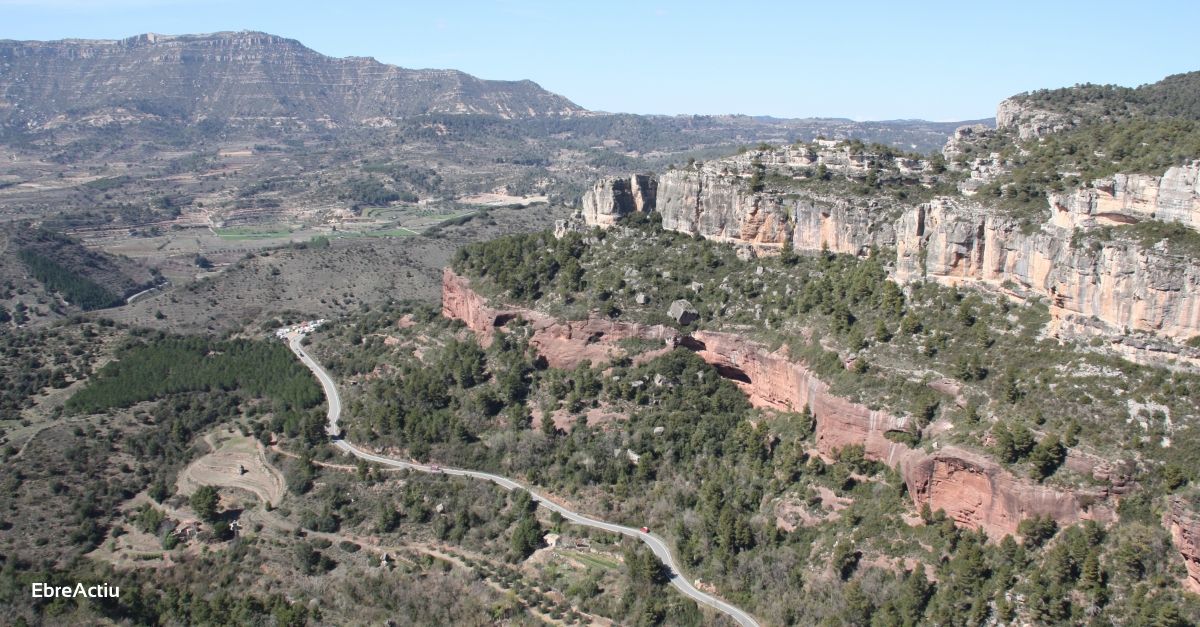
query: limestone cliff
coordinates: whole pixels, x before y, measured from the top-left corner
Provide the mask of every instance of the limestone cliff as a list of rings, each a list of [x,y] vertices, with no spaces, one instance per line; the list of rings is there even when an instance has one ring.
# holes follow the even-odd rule
[[[1094,332],[1118,333],[1126,329],[1153,332],[1167,337],[1185,339],[1200,334],[1200,266],[1157,248],[1145,248],[1133,242],[1114,241],[1099,247],[1072,246],[1070,231],[1049,227],[1027,233],[1016,220],[999,216],[976,203],[938,199],[907,211],[898,222],[896,280],[905,281],[927,277],[950,283],[984,282],[999,288],[1005,284],[1048,299],[1052,315],[1060,325],[1071,325],[1072,330],[1090,329]],[[1094,318],[1103,325],[1087,324]]]
[[[1019,99],[1011,98],[1003,101],[997,106],[996,123],[998,128],[1015,130],[1021,139],[1030,139],[1040,137],[1072,128],[1080,123],[1080,119],[1064,112],[1047,110],[1031,106]]]
[[[1069,229],[1077,227],[1088,229],[1100,226],[1128,224],[1150,219],[1181,224],[1200,231],[1200,162],[1193,162],[1187,165],[1169,168],[1161,177],[1141,174],[1119,174],[1092,182],[1091,186],[1077,189],[1069,193],[1051,195],[1052,221],[1055,226]]]
[[[687,337],[668,327],[617,322],[595,317],[580,321],[557,321],[539,312],[521,308],[493,308],[471,289],[468,281],[446,269],[443,284],[443,316],[461,320],[487,341],[497,328],[518,317],[528,321],[533,331],[531,342],[553,367],[571,367],[586,358],[596,363],[625,354],[618,341],[631,336],[689,348],[742,389],[755,406],[798,412],[807,405],[815,416],[817,451],[829,457],[845,446],[862,445],[868,457],[899,469],[917,506],[928,504],[932,510],[943,510],[961,526],[983,530],[994,538],[1016,533],[1018,523],[1027,517],[1049,515],[1064,526],[1085,519],[1108,521],[1113,518],[1109,490],[1073,492],[1037,485],[1014,475],[986,457],[951,447],[931,453],[888,439],[887,432],[912,430],[907,420],[835,395],[805,364],[789,359],[787,355],[733,334],[701,331]],[[1105,476],[1102,468],[1092,469],[1097,479]]]
[[[699,234],[710,239],[766,245],[780,245],[789,238],[788,211],[779,200],[760,195],[740,193],[740,180],[702,169],[696,172],[682,171],[661,178],[659,191],[664,228],[691,234]]]
[[[792,148],[760,152],[664,173],[654,185],[644,181],[640,207],[653,207],[661,216],[664,228],[719,241],[772,251],[789,242],[798,251],[820,251],[864,255],[873,247],[896,249],[895,279],[902,282],[927,279],[953,284],[979,284],[1003,290],[1012,297],[1039,297],[1049,302],[1056,323],[1053,331],[1068,335],[1100,334],[1119,340],[1127,331],[1148,332],[1176,342],[1200,335],[1200,264],[1158,245],[1148,247],[1128,239],[1115,239],[1096,245],[1074,245],[1076,230],[1149,219],[1176,222],[1200,229],[1200,163],[1172,168],[1162,176],[1118,175],[1070,193],[1053,196],[1046,223],[1035,229],[970,198],[941,196],[920,204],[906,204],[889,199],[804,192],[751,191],[754,168],[770,162],[774,176],[809,177],[814,162],[850,176],[861,160],[836,149],[811,154]],[[606,227],[634,206],[612,183],[604,182],[583,198],[585,224]],[[904,176],[893,161],[893,176]]]
[[[820,250],[859,255],[867,254],[871,246],[889,246],[893,244],[893,229],[885,210],[876,202],[813,194],[786,196],[775,194],[749,192],[743,179],[750,175],[737,171],[720,171],[714,166],[703,166],[693,170],[674,170],[663,175],[659,180],[657,210],[661,215],[664,228],[720,241],[769,248],[779,247],[789,240],[797,250]]]
[[[614,224],[617,219],[635,212],[646,212],[654,210],[656,201],[657,179],[649,175],[633,175],[626,177],[607,177],[596,182],[583,198],[581,214],[587,224],[606,228]]]

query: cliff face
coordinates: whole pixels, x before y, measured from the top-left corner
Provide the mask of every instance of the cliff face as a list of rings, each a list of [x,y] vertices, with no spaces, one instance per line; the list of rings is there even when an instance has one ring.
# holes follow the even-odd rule
[[[739,193],[740,182],[736,178],[702,170],[698,172],[683,171],[662,177],[659,187],[659,210],[663,217],[663,228],[691,234],[698,234],[710,239],[768,245],[780,245],[789,238],[788,212],[779,200]]]
[[[820,162],[831,167],[857,168],[853,159],[835,167],[840,154],[806,156],[791,147],[785,151],[738,157],[683,170],[671,170],[658,178],[657,187],[643,182],[639,207],[652,207],[661,215],[664,228],[719,241],[772,250],[789,241],[797,251],[820,251],[864,255],[873,247],[896,248],[895,280],[904,282],[928,278],[950,284],[984,283],[996,288],[1009,282],[1021,288],[1010,292],[1045,297],[1056,322],[1055,331],[1067,334],[1102,334],[1117,338],[1127,330],[1151,332],[1177,341],[1200,335],[1200,266],[1161,247],[1145,247],[1133,241],[1114,240],[1099,246],[1072,246],[1074,229],[1152,219],[1178,222],[1200,229],[1200,163],[1170,169],[1163,177],[1119,175],[1082,190],[1053,197],[1053,218],[1032,232],[1014,220],[968,199],[940,197],[918,205],[901,205],[885,199],[865,199],[804,194],[754,193],[749,190],[753,162],[783,164]],[[605,181],[584,197],[584,223],[606,227],[636,205],[623,188]],[[606,213],[593,208],[612,207]]]
[[[888,440],[885,435],[888,431],[907,432],[912,430],[905,419],[895,417],[886,412],[873,410],[830,393],[827,385],[818,379],[804,364],[791,361],[783,352],[768,352],[762,346],[733,334],[703,331],[698,331],[683,343],[743,390],[753,405],[785,411],[797,412],[808,406],[816,420],[816,441],[818,450],[824,455],[831,456],[847,445],[863,445],[868,457],[896,466],[910,453],[908,446]]]
[[[488,306],[487,300],[472,290],[467,279],[457,275],[448,267],[443,272],[442,315],[448,318],[461,320],[487,344],[497,330],[518,317],[528,322],[531,330],[530,343],[551,367],[569,369],[586,360],[596,363],[606,362],[626,354],[619,344],[621,339],[638,338],[663,342],[664,346],[672,345],[677,341],[678,333],[669,327],[615,321],[607,318],[593,317],[579,321],[561,321],[536,311],[517,308],[498,309]]]
[[[654,177],[649,175],[634,175],[626,177],[608,177],[596,182],[583,198],[581,214],[586,224],[606,228],[613,225],[617,219],[635,212],[646,212],[653,211],[656,205],[658,180]]]
[[[556,367],[570,367],[587,358],[596,363],[624,354],[618,340],[630,336],[688,347],[744,391],[753,405],[785,411],[799,411],[807,405],[815,416],[817,449],[828,457],[847,445],[863,445],[868,458],[881,461],[900,470],[917,507],[928,504],[932,510],[943,510],[961,526],[983,530],[995,539],[1015,532],[1020,521],[1031,516],[1049,515],[1064,526],[1083,519],[1112,520],[1107,491],[1070,492],[1037,485],[1016,476],[988,459],[969,452],[950,448],[930,453],[887,439],[888,431],[910,431],[908,421],[837,396],[803,364],[734,334],[701,331],[686,337],[669,328],[590,318],[585,321],[556,321],[538,312],[516,308],[495,310],[471,290],[468,282],[447,269],[443,280],[443,315],[463,321],[473,330],[485,337],[516,316],[531,322],[534,346]]]
[[[1047,297],[1052,315],[1060,325],[1106,331],[1088,323],[1093,317],[1108,326],[1109,333],[1127,329],[1153,332],[1168,337],[1184,339],[1200,334],[1200,267],[1157,249],[1147,249],[1132,243],[1115,241],[1099,248],[1071,245],[1071,232],[1048,227],[1028,234],[1015,221],[993,215],[981,206],[942,199],[921,205],[905,213],[898,222],[896,280],[905,281],[928,277],[949,283],[986,282],[997,286],[1010,281],[1033,293]]]
[[[1169,168],[1162,177],[1140,174],[1119,174],[1095,181],[1090,188],[1081,188],[1066,194],[1053,194],[1050,199],[1053,225],[1063,228],[1093,228],[1099,226],[1129,224],[1148,219],[1179,223],[1200,231],[1200,161],[1188,165]]]
[[[917,507],[928,504],[932,511],[942,510],[960,526],[984,530],[992,539],[1015,534],[1020,521],[1033,516],[1051,516],[1063,526],[1088,519],[1110,521],[1114,513],[1106,503],[1108,491],[1070,492],[1039,485],[1015,476],[990,459],[961,449],[950,447],[930,453],[888,439],[886,433],[912,431],[906,419],[838,397],[803,364],[790,360],[781,352],[769,353],[764,347],[734,335],[701,331],[682,341],[685,346],[692,345],[698,355],[745,391],[754,405],[797,412],[807,405],[815,416],[817,449],[822,455],[831,456],[847,445],[863,445],[867,458],[880,461],[899,470]],[[1096,475],[1106,474],[1107,469],[1089,468]]]
[[[1013,129],[1017,131],[1019,137],[1024,140],[1040,137],[1072,128],[1078,124],[1079,120],[1072,116],[1062,112],[1045,110],[1032,107],[1016,99],[1006,99],[997,106],[996,121],[997,127],[1003,129]]]
[[[1167,511],[1164,516],[1164,523],[1172,535],[1172,541],[1183,557],[1187,572],[1185,584],[1192,592],[1200,594],[1200,516],[1195,512],[1179,497],[1172,497],[1169,502]]]
[[[661,215],[664,228],[724,242],[749,244],[761,247],[779,247],[790,240],[797,250],[821,250],[858,255],[865,254],[872,245],[890,245],[894,234],[891,226],[869,202],[857,202],[841,198],[807,197],[789,198],[771,194],[752,193],[747,190],[744,175],[738,172],[720,172],[715,167],[705,166],[695,170],[677,170],[666,173],[659,180],[657,210]]]

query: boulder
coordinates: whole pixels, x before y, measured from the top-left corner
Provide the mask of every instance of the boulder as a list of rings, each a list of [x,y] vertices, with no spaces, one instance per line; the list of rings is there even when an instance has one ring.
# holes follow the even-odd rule
[[[698,319],[698,313],[688,300],[680,299],[672,302],[668,310],[668,315],[677,322],[682,325],[688,325]]]

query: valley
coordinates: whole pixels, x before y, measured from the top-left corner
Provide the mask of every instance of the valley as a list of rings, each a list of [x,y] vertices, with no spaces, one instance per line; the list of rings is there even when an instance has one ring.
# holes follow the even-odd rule
[[[0,41],[0,524],[0,624],[1003,625],[1190,625],[1200,621],[1200,73],[1179,74],[1136,87],[1088,84],[1018,93],[997,103],[995,118],[954,122],[719,115],[644,115],[592,111],[529,80],[487,80],[454,70],[413,70],[363,57],[328,57],[288,37],[247,31],[106,40]],[[36,599],[30,585],[119,584],[123,594],[112,599]]]

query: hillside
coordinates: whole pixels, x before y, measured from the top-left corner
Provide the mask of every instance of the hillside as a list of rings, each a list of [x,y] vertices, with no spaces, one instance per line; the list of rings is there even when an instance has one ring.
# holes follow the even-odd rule
[[[914,120],[782,119],[737,115],[655,116],[587,111],[529,82],[484,81],[452,70],[408,70],[363,58],[331,59],[281,36],[244,32],[99,41],[0,42],[0,418],[0,624],[203,624],[906,625],[1200,625],[1200,73],[1178,75],[1141,87],[1083,85],[1016,95],[999,104],[996,118],[962,125]],[[120,584],[121,598],[41,600],[27,594],[29,581]],[[689,587],[719,598],[738,612],[707,605]]]
[[[0,118],[6,123],[59,124],[68,120],[88,119],[91,124],[139,120],[183,120],[195,122],[207,118],[327,120],[331,123],[361,122],[373,118],[396,118],[429,113],[493,114],[506,118],[573,115],[584,111],[566,99],[546,91],[531,81],[485,81],[455,70],[412,70],[384,64],[369,58],[330,58],[289,39],[258,32],[224,32],[206,35],[169,36],[146,34],[121,40],[0,41]]]
[[[1159,81],[1132,88],[1115,85],[1084,84],[1063,88],[1038,90],[1017,95],[1009,100],[1023,106],[1057,113],[1074,115],[1084,119],[1134,117],[1171,117],[1200,120],[1200,71],[1171,75]]]
[[[124,304],[127,297],[154,285],[160,280],[156,273],[129,259],[89,249],[75,240],[40,228],[10,223],[0,230],[0,327],[51,318]]]

